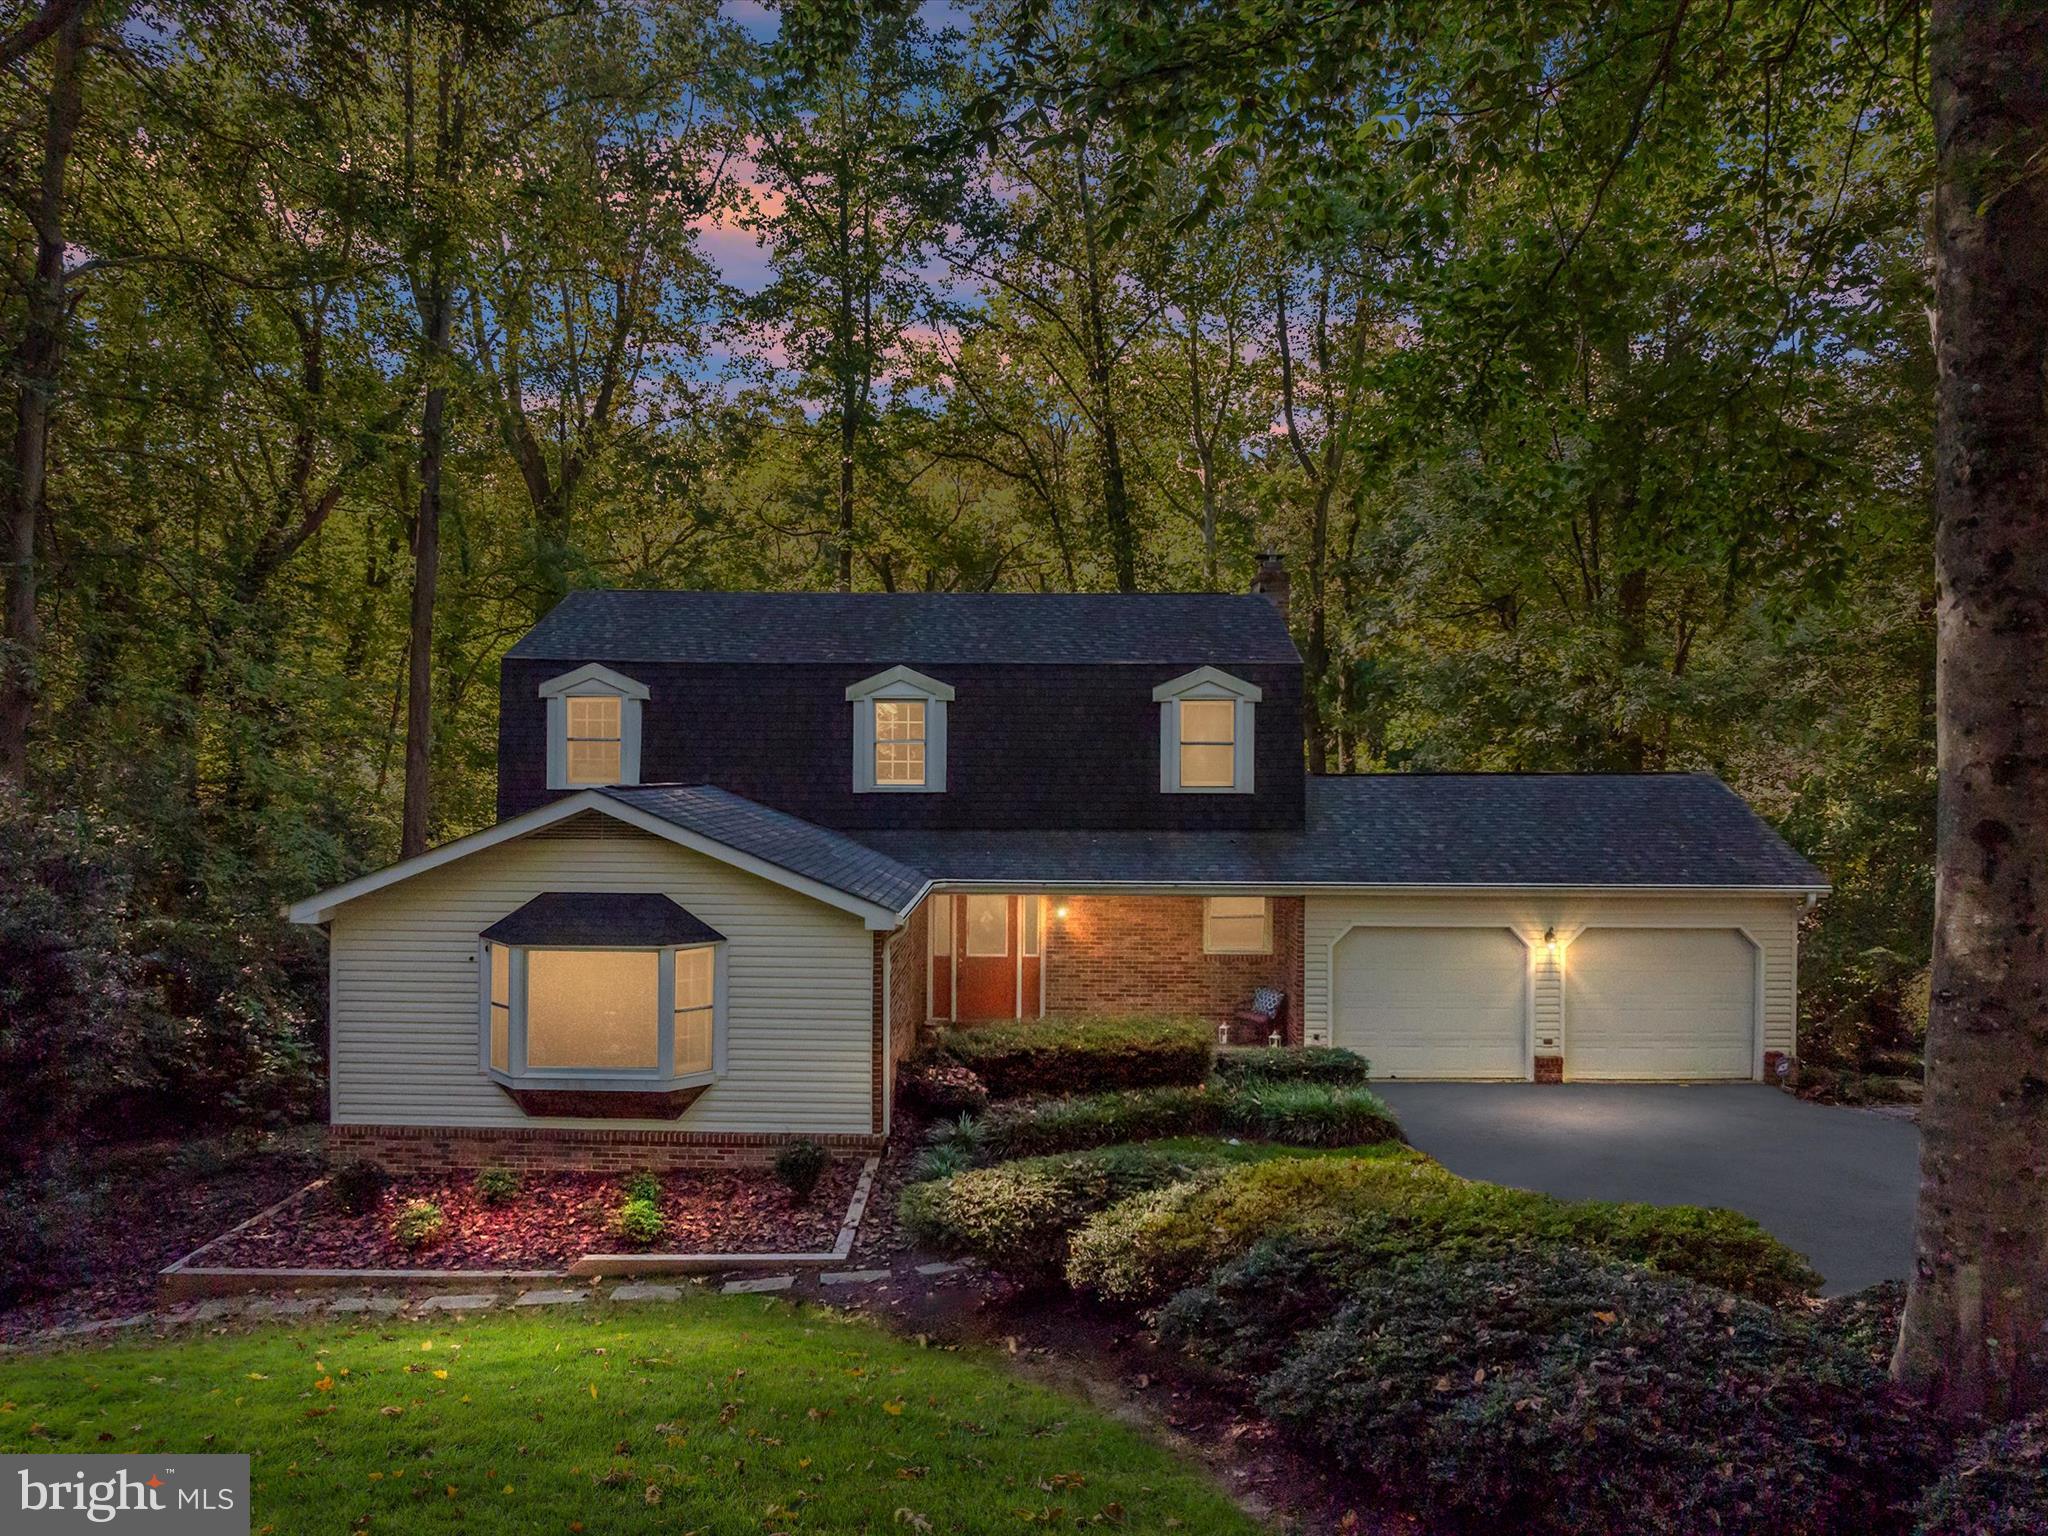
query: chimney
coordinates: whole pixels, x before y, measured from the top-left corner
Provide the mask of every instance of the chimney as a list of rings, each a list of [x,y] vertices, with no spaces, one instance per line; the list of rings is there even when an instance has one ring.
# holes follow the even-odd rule
[[[1291,582],[1282,554],[1270,550],[1259,553],[1257,570],[1250,587],[1251,593],[1264,597],[1277,608],[1284,622],[1288,619]]]

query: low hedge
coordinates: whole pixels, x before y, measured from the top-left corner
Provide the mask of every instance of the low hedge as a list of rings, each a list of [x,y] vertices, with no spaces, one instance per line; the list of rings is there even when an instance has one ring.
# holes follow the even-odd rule
[[[1946,1473],[1926,1492],[1919,1507],[1915,1536],[2035,1536],[2048,1529],[2048,1412],[2014,1422],[1966,1444]]]
[[[1092,1214],[1131,1195],[1189,1178],[1208,1168],[1284,1155],[1307,1155],[1298,1149],[1178,1139],[1010,1161],[906,1187],[898,1211],[905,1229],[920,1243],[948,1253],[969,1254],[1011,1275],[1039,1278],[1058,1275],[1064,1265],[1069,1234]]]
[[[1459,1178],[1424,1157],[1331,1159],[1233,1169],[1204,1182],[1187,1182],[1128,1199],[1095,1216],[1073,1236],[1068,1271],[1070,1282],[1121,1302],[1151,1303],[1204,1278],[1212,1269],[1270,1239],[1291,1238],[1326,1249],[1340,1288],[1387,1264],[1426,1250],[1450,1257],[1489,1257],[1529,1246],[1568,1247],[1681,1275],[1766,1302],[1805,1295],[1819,1280],[1808,1264],[1751,1220],[1730,1211],[1570,1200]]]
[[[1435,1530],[1559,1535],[1589,1531],[1647,1533],[1768,1532],[1775,1536],[1847,1536],[1901,1530],[1913,1496],[1941,1462],[1939,1438],[1865,1359],[1833,1347],[1806,1321],[1693,1283],[1560,1250],[1481,1259],[1433,1255],[1407,1258],[1381,1272],[1261,1381],[1256,1401],[1269,1416],[1370,1477]]]
[[[1219,1052],[1215,1064],[1215,1077],[1228,1084],[1257,1080],[1266,1082],[1305,1081],[1335,1084],[1356,1084],[1366,1082],[1370,1073],[1367,1059],[1346,1049],[1325,1046],[1284,1047],[1237,1049]]]
[[[1341,1147],[1400,1141],[1400,1129],[1382,1102],[1367,1089],[1311,1083],[1252,1083],[1235,1087],[1171,1086],[998,1105],[981,1117],[965,1116],[935,1125],[928,1134],[929,1144],[954,1162],[981,1163],[1174,1137],[1233,1136],[1299,1146]]]
[[[1213,1029],[1199,1018],[1171,1015],[1050,1017],[1039,1020],[944,1031],[937,1040],[936,1057],[974,1071],[994,1098],[1082,1093],[1109,1089],[1201,1084],[1209,1075],[1215,1054]]]

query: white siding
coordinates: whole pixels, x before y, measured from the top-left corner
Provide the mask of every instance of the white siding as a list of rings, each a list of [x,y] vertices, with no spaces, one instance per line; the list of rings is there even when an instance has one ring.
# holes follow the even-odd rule
[[[336,1124],[508,1127],[536,1124],[723,1132],[869,1133],[871,1126],[873,941],[859,918],[645,833],[578,837],[566,823],[560,835],[525,838],[491,848],[343,906],[330,925],[332,1118]],[[542,891],[662,891],[726,936],[728,948],[728,1071],[677,1120],[530,1120],[481,1072],[478,1059],[477,939],[480,931]]]
[[[1762,895],[1678,894],[1611,895],[1530,890],[1493,893],[1430,892],[1311,895],[1305,899],[1304,1026],[1309,1043],[1326,1043],[1331,1037],[1331,956],[1334,943],[1357,924],[1507,926],[1531,943],[1533,1025],[1536,1055],[1568,1054],[1569,1023],[1559,968],[1550,963],[1541,938],[1551,928],[1566,944],[1563,969],[1570,970],[1569,940],[1586,927],[1717,927],[1744,930],[1761,950],[1763,1051],[1795,1052],[1797,919],[1805,906],[1801,898]]]

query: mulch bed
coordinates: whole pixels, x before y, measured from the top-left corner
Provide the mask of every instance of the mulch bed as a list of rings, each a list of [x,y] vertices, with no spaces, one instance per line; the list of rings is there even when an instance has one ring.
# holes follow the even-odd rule
[[[610,1225],[623,1196],[621,1179],[612,1175],[568,1173],[526,1175],[517,1194],[503,1206],[487,1206],[474,1191],[472,1174],[401,1177],[385,1190],[376,1211],[358,1217],[345,1213],[323,1187],[257,1224],[207,1247],[193,1262],[198,1267],[350,1269],[559,1269],[591,1253],[634,1250]],[[651,1250],[672,1253],[815,1252],[832,1248],[863,1164],[857,1159],[835,1159],[807,1200],[799,1201],[768,1170],[676,1172],[664,1177],[662,1209],[668,1226]],[[411,1200],[427,1200],[440,1207],[448,1223],[441,1242],[417,1251],[400,1246],[388,1233],[393,1217]]]

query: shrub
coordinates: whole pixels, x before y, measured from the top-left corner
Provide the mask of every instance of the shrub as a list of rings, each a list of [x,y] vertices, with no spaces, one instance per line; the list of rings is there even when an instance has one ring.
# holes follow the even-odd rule
[[[967,1160],[980,1163],[1164,1138],[1232,1135],[1293,1145],[1335,1147],[1400,1141],[1401,1132],[1382,1102],[1365,1088],[1305,1083],[1254,1083],[1232,1088],[1173,1086],[999,1105],[984,1116],[937,1124],[927,1134],[931,1145],[950,1147]]]
[[[346,1160],[334,1166],[329,1176],[328,1188],[340,1209],[351,1216],[363,1216],[375,1210],[391,1180],[389,1174],[376,1162],[359,1158]]]
[[[657,1200],[635,1196],[624,1201],[613,1215],[613,1227],[623,1239],[637,1246],[646,1247],[660,1239],[666,1229],[666,1221]]]
[[[817,1185],[830,1161],[829,1154],[815,1141],[803,1139],[791,1143],[781,1149],[774,1160],[773,1168],[776,1178],[800,1200],[807,1199]]]
[[[1426,1251],[1454,1257],[1489,1257],[1532,1246],[1570,1247],[1675,1273],[1769,1302],[1802,1295],[1818,1281],[1808,1264],[1749,1219],[1725,1210],[1573,1201],[1460,1178],[1414,1154],[1267,1164],[1230,1170],[1205,1183],[1182,1185],[1105,1210],[1073,1235],[1068,1279],[1118,1302],[1158,1301],[1267,1239],[1292,1238],[1327,1249],[1338,1290],[1386,1264]]]
[[[1948,1470],[1927,1492],[1919,1507],[1915,1536],[2031,1536],[2048,1529],[2048,1414],[2036,1414],[1966,1444]]]
[[[918,1241],[947,1252],[970,1254],[1013,1275],[1036,1276],[1058,1273],[1065,1260],[1068,1234],[1093,1213],[1136,1193],[1180,1181],[1206,1167],[1276,1154],[1280,1150],[1211,1142],[1176,1142],[1121,1146],[1009,1162],[907,1187],[898,1208],[905,1227]]]
[[[1269,1082],[1302,1081],[1336,1084],[1355,1084],[1367,1081],[1370,1066],[1365,1058],[1345,1049],[1325,1046],[1293,1047],[1282,1046],[1219,1051],[1215,1065],[1215,1075],[1228,1085],[1253,1080]]]
[[[439,1206],[428,1200],[412,1200],[407,1202],[393,1219],[390,1228],[390,1235],[401,1247],[415,1251],[432,1246],[440,1241],[446,1233],[446,1218]]]
[[[659,1206],[663,1192],[659,1176],[649,1170],[631,1174],[623,1183],[622,1189],[625,1200]]]
[[[480,1170],[474,1179],[474,1191],[483,1205],[495,1207],[509,1204],[519,1194],[521,1182],[517,1174],[508,1169],[493,1167]]]
[[[1137,1015],[1046,1019],[943,1032],[937,1048],[941,1058],[974,1071],[995,1098],[1181,1084],[1199,1084],[1207,1078],[1215,1055],[1213,1030],[1197,1017]]]
[[[1466,1531],[1683,1533],[1736,1530],[1802,1536],[1896,1528],[1896,1511],[1936,1463],[1936,1437],[1865,1360],[1830,1347],[1809,1323],[1706,1287],[1567,1252],[1469,1260],[1432,1256],[1404,1259],[1351,1297],[1328,1327],[1303,1339],[1257,1393],[1263,1411],[1373,1478],[1435,1528]]]
[[[956,1115],[986,1110],[990,1097],[988,1088],[977,1073],[967,1067],[936,1060],[927,1060],[906,1065],[897,1076],[897,1094],[908,1105],[930,1115]]]

